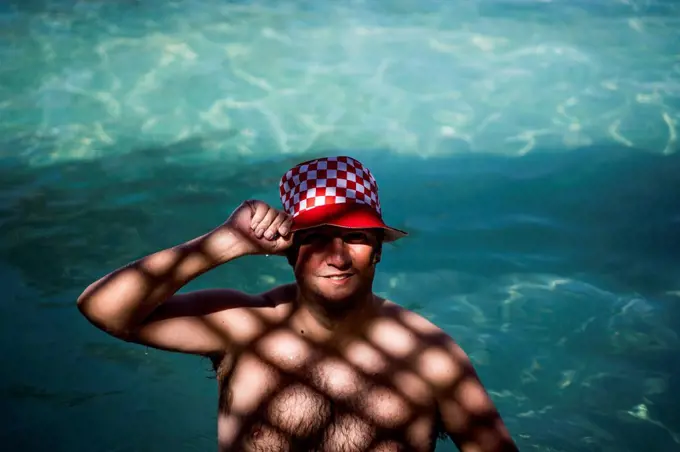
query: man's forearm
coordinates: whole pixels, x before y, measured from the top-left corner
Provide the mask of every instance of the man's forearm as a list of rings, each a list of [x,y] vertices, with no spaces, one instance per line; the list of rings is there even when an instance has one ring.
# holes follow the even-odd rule
[[[186,284],[202,274],[218,266],[243,255],[242,238],[225,228],[220,228],[183,244],[154,253],[116,270],[90,285],[79,297],[77,302],[80,310],[94,325],[116,336],[123,337],[137,327],[161,304],[167,300]]]

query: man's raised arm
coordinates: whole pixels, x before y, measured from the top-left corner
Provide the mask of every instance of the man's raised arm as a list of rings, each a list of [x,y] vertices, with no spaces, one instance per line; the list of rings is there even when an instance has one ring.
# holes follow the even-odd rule
[[[250,254],[279,254],[290,245],[290,217],[260,201],[246,201],[237,208],[223,225],[204,235],[180,245],[151,254],[114,271],[93,283],[78,297],[77,304],[80,311],[92,324],[115,337],[128,341],[141,343],[158,348],[200,354],[207,354],[223,350],[228,346],[228,339],[220,329],[220,313],[230,306],[245,305],[258,300],[234,290],[224,289],[200,291],[187,294],[175,294],[186,284],[207,271],[242,256]],[[276,234],[270,239],[266,237],[266,231]]]

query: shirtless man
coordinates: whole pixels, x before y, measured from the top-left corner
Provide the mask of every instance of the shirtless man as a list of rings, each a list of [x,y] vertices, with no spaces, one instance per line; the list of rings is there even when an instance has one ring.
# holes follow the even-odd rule
[[[373,451],[434,451],[437,436],[448,435],[462,452],[517,451],[513,440],[464,351],[446,333],[422,317],[372,293],[372,285],[384,242],[394,241],[407,234],[383,223],[375,180],[368,169],[351,157],[331,157],[302,163],[284,174],[279,187],[284,211],[252,199],[241,204],[223,224],[204,235],[174,247],[151,254],[110,273],[89,286],[78,299],[79,310],[95,326],[120,339],[165,350],[204,356],[212,359],[219,383],[218,442],[220,451],[360,452]],[[294,270],[295,282],[255,295],[224,288],[177,293],[188,282],[211,269],[247,255],[285,255]]]

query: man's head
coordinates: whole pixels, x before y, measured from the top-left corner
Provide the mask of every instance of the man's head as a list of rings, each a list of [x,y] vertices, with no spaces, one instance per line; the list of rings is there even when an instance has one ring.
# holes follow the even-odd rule
[[[296,232],[293,243],[287,254],[288,261],[293,267],[297,284],[305,296],[323,302],[329,308],[343,309],[371,294],[376,266],[380,261],[382,254],[382,246],[384,239],[384,230],[377,228],[365,228],[361,229],[347,228],[326,225]]]
[[[279,185],[281,201],[285,210],[293,217],[294,242],[287,256],[295,270],[296,278],[301,288],[308,288],[312,294],[333,300],[347,300],[348,295],[359,295],[371,290],[376,265],[380,260],[383,242],[390,242],[405,236],[405,232],[388,226],[383,222],[377,183],[370,170],[351,157],[341,156],[311,160],[297,165],[284,174]],[[352,275],[346,278],[336,277],[342,275]]]

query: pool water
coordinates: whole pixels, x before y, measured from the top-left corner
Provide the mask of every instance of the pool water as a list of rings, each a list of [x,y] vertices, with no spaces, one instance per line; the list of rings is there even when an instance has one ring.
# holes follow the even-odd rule
[[[411,236],[385,248],[374,290],[428,317],[458,340],[470,355],[521,450],[552,451],[680,451],[680,160],[677,128],[680,121],[680,5],[670,0],[637,0],[301,1],[15,0],[0,2],[0,279],[4,290],[0,305],[0,345],[5,367],[0,382],[6,420],[0,429],[5,450],[123,451],[210,450],[216,447],[216,383],[205,360],[115,341],[90,325],[75,309],[75,298],[92,281],[129,261],[194,238],[221,223],[242,200],[253,197],[277,204],[278,178],[297,162],[321,155],[348,154],[363,161],[377,177],[386,220]],[[230,263],[193,281],[184,290],[223,285],[255,293],[292,278],[285,259],[249,257]],[[436,450],[454,451],[452,443],[441,441]]]

